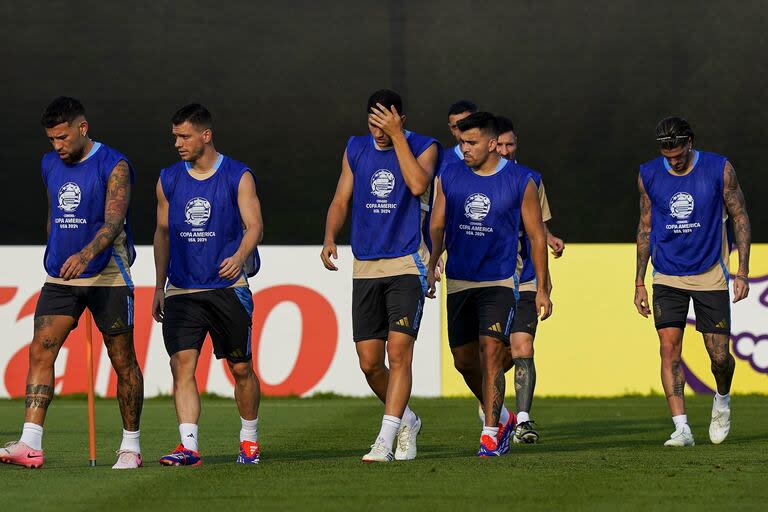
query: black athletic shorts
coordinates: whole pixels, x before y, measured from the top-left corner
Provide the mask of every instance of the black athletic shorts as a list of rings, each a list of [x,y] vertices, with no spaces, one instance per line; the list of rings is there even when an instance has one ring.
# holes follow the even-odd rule
[[[418,275],[400,275],[380,278],[361,278],[353,279],[352,309],[353,331],[353,338],[355,342],[372,339],[387,339],[389,331],[400,332],[416,338],[422,317],[426,290],[426,280]]]
[[[74,286],[55,283],[45,283],[43,287],[36,306],[35,318],[47,315],[60,315],[74,317],[76,327],[79,318],[86,307],[90,310],[98,328],[104,335],[116,335],[129,332],[133,329],[134,317],[134,293],[132,288],[127,286]]]
[[[516,305],[515,289],[509,287],[501,286],[475,288],[448,294],[447,307],[449,346],[456,347],[480,340],[479,336],[489,336],[494,337],[509,345],[509,337],[515,313]]]
[[[251,360],[251,330],[253,307],[252,295],[248,287],[235,287],[209,290],[198,292],[175,295],[166,298],[163,319],[163,335],[167,353],[171,355],[182,350],[191,349],[201,350],[206,334],[210,334],[216,359],[224,358],[233,363]]]
[[[730,334],[730,299],[728,290],[702,291],[693,291],[662,285],[654,284],[652,302],[656,329],[668,327],[677,327],[684,329],[689,309],[690,300],[692,299],[696,321],[696,330],[703,333],[709,333]]]
[[[514,315],[513,323],[511,333],[516,333],[520,332],[527,333],[535,337],[538,323],[538,319],[535,302],[536,292],[532,291],[524,291],[519,293],[516,311]]]

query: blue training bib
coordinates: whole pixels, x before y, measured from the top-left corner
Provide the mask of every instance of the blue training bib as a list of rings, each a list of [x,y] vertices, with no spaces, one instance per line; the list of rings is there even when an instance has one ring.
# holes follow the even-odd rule
[[[724,218],[723,187],[726,157],[712,153],[698,151],[694,156],[693,169],[688,174],[681,176],[672,174],[667,159],[661,156],[640,166],[640,175],[645,189],[651,201],[651,223],[650,246],[652,263],[655,270],[667,275],[682,276],[702,274],[718,262],[725,267],[722,257],[722,233]]]
[[[174,286],[180,288],[223,288],[231,286],[239,279],[227,280],[220,277],[218,273],[222,261],[236,252],[243,238],[242,222],[237,201],[239,183],[244,173],[252,171],[244,164],[221,154],[214,167],[215,173],[204,180],[198,180],[189,175],[187,162],[179,162],[161,171],[160,178],[164,194],[169,204],[170,257],[167,280]]]
[[[394,149],[378,150],[372,135],[350,137],[346,148],[347,159],[354,176],[352,211],[351,245],[354,256],[360,260],[400,257],[414,253],[418,250],[421,240],[421,204],[419,196],[414,196],[404,181]],[[435,139],[406,131],[408,143],[413,154],[417,158],[432,145],[436,143]]]
[[[506,279],[514,276],[517,269],[518,239],[523,197],[531,176],[527,168],[502,159],[495,174],[488,176],[479,176],[461,161],[445,166],[440,178],[446,202],[445,207],[446,224],[445,238],[448,255],[446,274],[447,278],[480,282]]]
[[[68,258],[80,251],[93,240],[96,234],[104,225],[105,202],[109,177],[119,161],[125,161],[129,167],[131,186],[134,181],[134,170],[127,158],[121,153],[96,141],[85,160],[72,164],[65,163],[54,150],[43,156],[41,166],[43,179],[50,198],[50,229],[44,259],[44,266],[48,275],[59,278],[61,267]],[[111,246],[95,256],[80,277],[85,278],[92,277],[104,269],[114,254]],[[133,263],[136,256],[127,215],[124,227],[129,265]]]

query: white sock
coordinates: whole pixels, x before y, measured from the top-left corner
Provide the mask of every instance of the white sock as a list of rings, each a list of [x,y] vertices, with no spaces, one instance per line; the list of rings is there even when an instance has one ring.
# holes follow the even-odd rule
[[[134,431],[128,431],[123,428],[123,436],[122,441],[120,446],[120,450],[126,450],[141,454],[140,443],[140,430]]]
[[[402,423],[406,425],[411,426],[415,425],[417,419],[417,415],[407,406],[406,407],[402,417]]]
[[[676,430],[684,426],[687,426],[687,417],[686,413],[681,415],[673,416],[672,419],[674,423]]]
[[[247,441],[253,442],[257,442],[258,438],[258,417],[252,420],[247,420],[241,417],[240,442]]]
[[[181,423],[179,425],[179,429],[182,445],[183,443],[184,448],[197,452],[198,450],[198,425],[190,423]]]
[[[530,421],[530,417],[528,413],[529,412],[527,412],[522,411],[517,414],[517,420],[518,424],[521,423]]]
[[[27,445],[34,450],[42,450],[42,441],[43,427],[34,423],[28,422],[23,423],[23,429],[20,441]]]
[[[499,429],[498,427],[494,427],[484,426],[481,433],[481,439],[483,435],[487,435],[491,437],[494,441],[498,441],[498,433]]]
[[[730,409],[730,394],[721,395],[716,392],[714,399],[714,403],[717,409]]]
[[[503,403],[502,406],[500,414],[500,422],[502,425],[506,425],[509,421],[510,415],[509,411]]]
[[[380,432],[377,438],[377,442],[381,442],[386,446],[391,449],[393,443],[401,424],[401,419],[394,416],[384,415]]]

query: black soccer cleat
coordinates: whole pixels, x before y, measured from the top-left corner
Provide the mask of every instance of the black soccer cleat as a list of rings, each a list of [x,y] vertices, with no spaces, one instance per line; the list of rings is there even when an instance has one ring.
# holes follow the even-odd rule
[[[537,431],[533,428],[535,423],[532,419],[531,421],[521,422],[516,426],[513,437],[513,443],[518,444],[522,443],[529,444],[534,444],[538,443],[539,435]]]

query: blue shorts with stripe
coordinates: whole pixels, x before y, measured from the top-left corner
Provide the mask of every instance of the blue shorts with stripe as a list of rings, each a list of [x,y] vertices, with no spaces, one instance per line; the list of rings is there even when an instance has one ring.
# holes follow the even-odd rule
[[[201,351],[206,335],[210,334],[216,359],[226,358],[231,363],[250,361],[252,352],[251,333],[253,306],[251,291],[246,287],[231,288],[211,289],[197,292],[174,295],[166,298],[163,317],[163,335],[167,353],[171,355],[182,350],[193,349]]]

